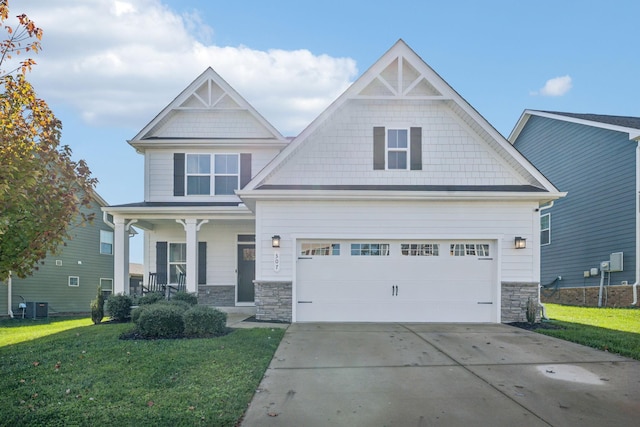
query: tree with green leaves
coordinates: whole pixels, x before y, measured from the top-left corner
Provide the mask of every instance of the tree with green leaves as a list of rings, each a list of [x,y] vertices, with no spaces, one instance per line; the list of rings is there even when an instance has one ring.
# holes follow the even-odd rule
[[[43,31],[24,14],[16,16],[17,21],[13,26],[9,24],[9,0],[0,0],[0,25],[5,33],[0,44],[0,280],[7,278],[10,272],[19,277],[29,276],[48,253],[56,253],[70,236],[69,231],[71,227],[80,226],[92,219],[82,213],[82,207],[88,207],[91,203],[96,182],[85,162],[72,160],[70,147],[60,144],[62,124],[54,115],[44,100],[38,98],[34,89],[25,76],[36,63],[30,57],[17,62],[27,54],[40,52]]]

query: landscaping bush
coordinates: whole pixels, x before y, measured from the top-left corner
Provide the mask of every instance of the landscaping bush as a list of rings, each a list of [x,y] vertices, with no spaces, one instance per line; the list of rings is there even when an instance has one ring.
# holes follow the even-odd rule
[[[91,313],[91,318],[94,324],[99,324],[104,317],[104,296],[102,291],[102,287],[99,285],[97,289],[97,298],[91,301],[90,305]]]
[[[148,293],[138,299],[138,305],[140,305],[153,304],[157,302],[165,299],[165,298],[164,294],[157,292],[151,292],[153,293]]]
[[[152,305],[146,304],[148,305],[141,305],[133,309],[131,313],[131,318],[132,322],[137,323],[141,313],[148,308],[154,306]]]
[[[112,320],[119,321],[124,321],[128,320],[131,315],[131,311],[132,301],[131,297],[127,295],[111,295],[107,300],[107,310]]]
[[[196,294],[194,293],[188,293],[183,291],[179,291],[171,297],[171,301],[184,301],[188,303],[193,306],[197,305],[198,303],[198,298]]]
[[[182,335],[184,330],[184,325],[183,316],[184,310],[176,305],[166,304],[153,304],[140,312],[136,325],[139,333],[143,336],[149,338],[167,338],[178,337]]]
[[[183,316],[184,320],[184,332],[185,336],[192,337],[219,336],[224,335],[227,330],[226,326],[227,314],[218,310],[205,306],[200,306],[196,305],[185,312]]]
[[[155,304],[163,305],[167,305],[179,308],[180,309],[184,312],[188,310],[193,306],[187,302],[179,300],[161,300],[163,301],[159,301]]]

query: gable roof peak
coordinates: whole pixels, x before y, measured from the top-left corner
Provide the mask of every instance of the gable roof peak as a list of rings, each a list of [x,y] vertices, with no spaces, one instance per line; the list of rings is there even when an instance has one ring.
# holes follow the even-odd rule
[[[281,142],[286,142],[286,140],[275,127],[268,122],[265,118],[215,71],[210,65],[182,91],[152,120],[128,143],[135,147],[137,143],[154,137],[157,130],[179,111],[208,111],[233,110],[243,111],[261,128],[264,135]]]

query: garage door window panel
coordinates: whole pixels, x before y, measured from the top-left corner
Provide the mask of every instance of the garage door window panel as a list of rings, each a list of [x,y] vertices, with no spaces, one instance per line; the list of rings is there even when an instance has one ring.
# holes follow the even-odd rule
[[[383,243],[351,243],[351,256],[389,256],[389,244]]]
[[[490,256],[489,244],[478,244],[460,243],[450,244],[450,256],[470,256],[485,257]]]
[[[305,256],[340,256],[340,244],[336,243],[302,243],[301,248],[300,255]]]
[[[439,244],[421,243],[413,243],[409,244],[404,242],[401,246],[401,252],[403,256],[439,256]]]

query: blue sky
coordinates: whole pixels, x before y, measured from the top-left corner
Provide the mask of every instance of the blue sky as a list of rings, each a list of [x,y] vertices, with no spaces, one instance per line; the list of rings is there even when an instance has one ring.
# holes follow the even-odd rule
[[[44,30],[43,51],[35,58],[38,63],[29,78],[63,123],[63,143],[70,145],[76,158],[84,158],[99,181],[98,191],[111,205],[143,201],[143,157],[126,143],[208,66],[212,67],[286,136],[294,136],[401,37],[437,72],[503,135],[508,136],[524,108],[640,117],[640,90],[637,18],[640,14],[640,2],[633,0],[590,1],[549,0],[421,1],[307,1],[87,0],[11,0],[12,14],[26,13]],[[142,262],[140,239],[132,246],[132,261]]]

